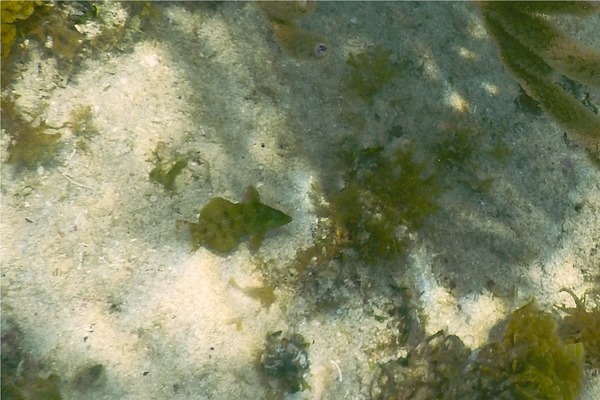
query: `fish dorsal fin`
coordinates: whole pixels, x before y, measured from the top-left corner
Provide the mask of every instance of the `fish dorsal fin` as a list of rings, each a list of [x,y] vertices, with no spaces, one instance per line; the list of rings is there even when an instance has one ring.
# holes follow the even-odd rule
[[[255,187],[251,186],[248,186],[247,189],[245,196],[245,202],[250,204],[255,203],[260,203],[260,197]]]

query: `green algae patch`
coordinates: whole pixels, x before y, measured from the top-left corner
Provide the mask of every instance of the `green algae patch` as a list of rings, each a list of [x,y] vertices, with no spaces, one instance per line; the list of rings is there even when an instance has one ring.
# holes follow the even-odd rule
[[[201,210],[198,223],[183,221],[179,222],[189,226],[194,250],[202,246],[218,253],[227,253],[236,248],[248,236],[250,240],[250,248],[253,252],[259,248],[267,232],[290,223],[293,219],[285,213],[260,202],[259,194],[253,186],[247,188],[245,201],[241,203],[235,203],[220,197],[213,198]]]
[[[164,189],[170,192],[173,192],[175,188],[175,181],[177,177],[183,170],[187,166],[188,160],[185,158],[178,158],[175,162],[171,164],[167,167],[161,164],[156,165],[151,171],[149,175],[150,180],[163,185]]]
[[[251,298],[259,302],[263,308],[268,308],[276,301],[276,296],[274,290],[272,286],[250,287],[241,287],[232,277],[227,283],[233,288],[239,290],[246,295]]]
[[[13,388],[9,389],[7,398],[21,400],[58,400],[62,399],[60,391],[60,378],[56,375],[50,375],[47,379],[36,377],[25,379],[20,379],[15,382]]]
[[[188,158],[176,152],[170,151],[169,150],[164,142],[159,142],[153,153],[154,159],[152,160],[154,167],[149,174],[149,179],[154,182],[161,184],[165,190],[171,193],[175,192],[175,185],[176,179],[188,164]]]
[[[4,399],[25,400],[61,400],[61,378],[55,374],[48,374],[44,367],[44,363],[35,359],[32,355],[25,350],[23,333],[15,321],[10,317],[3,316],[0,324],[1,332],[0,344],[1,348],[1,377],[0,398]]]
[[[389,151],[382,146],[362,148],[352,141],[342,144],[343,149],[341,157],[345,184],[343,188],[322,194],[316,187],[316,197],[327,200],[317,211],[320,217],[313,245],[297,252],[293,268],[297,271],[300,282],[325,272],[321,266],[341,257],[349,257],[377,268],[383,268],[398,264],[390,262],[405,256],[412,242],[411,235],[425,229],[429,218],[439,211],[438,199],[443,187],[439,180],[439,175],[428,158],[420,159],[416,154],[416,146],[410,145]]]
[[[488,195],[496,179],[484,172],[481,167],[483,163],[494,162],[505,166],[514,152],[503,139],[499,138],[492,144],[485,145],[483,132],[479,127],[464,126],[460,124],[450,124],[440,135],[441,139],[434,144],[432,150],[436,157],[437,170],[444,174],[450,174],[449,180],[462,185],[477,193]]]
[[[552,315],[539,309],[532,301],[512,313],[502,341],[492,344],[480,352],[481,361],[480,365],[483,376],[489,380],[489,386],[500,389],[493,394],[501,396],[511,393],[514,399],[539,399],[566,400],[578,398],[582,386],[583,374],[584,348],[581,343],[566,344],[557,333],[557,323]]]
[[[577,297],[574,292],[568,289],[561,290],[566,292],[572,296],[576,304],[575,308],[560,307],[559,309],[567,314],[563,319],[559,330],[563,338],[564,336],[566,342],[571,344],[580,343],[584,345],[586,356],[586,363],[594,368],[600,368],[600,308],[596,306],[588,311],[586,304],[586,299]]]
[[[445,400],[478,399],[552,400],[576,400],[582,387],[584,351],[582,343],[565,343],[557,333],[557,324],[553,315],[539,309],[533,301],[511,313],[502,339],[487,344],[473,352],[456,336],[439,331],[411,349],[405,357],[379,365],[380,371],[373,384],[371,394],[373,399],[413,399],[432,398]]]
[[[11,139],[7,149],[8,156],[7,163],[13,165],[18,168],[24,168],[33,169],[42,164],[48,164],[54,159],[62,145],[61,139],[61,134],[57,132],[53,132],[63,127],[53,127],[47,124],[44,120],[40,120],[37,124],[26,120],[16,111],[15,106],[11,101],[2,101],[2,128],[6,130]]]
[[[349,86],[364,100],[368,103],[371,104],[375,95],[393,78],[398,75],[397,67],[394,66],[390,60],[392,52],[381,47],[382,46],[376,46],[373,51],[349,55],[346,62],[351,68],[349,80]]]
[[[346,240],[346,245],[355,249],[364,260],[374,263],[378,260],[390,260],[404,253],[408,245],[408,233],[417,231],[422,227],[428,217],[439,210],[436,202],[440,187],[436,176],[430,173],[426,162],[416,161],[413,148],[398,149],[390,156],[385,155],[382,147],[365,148],[357,154],[350,155],[349,159],[354,165],[345,188],[331,196],[331,203],[333,207],[333,219],[337,231],[342,233]]]

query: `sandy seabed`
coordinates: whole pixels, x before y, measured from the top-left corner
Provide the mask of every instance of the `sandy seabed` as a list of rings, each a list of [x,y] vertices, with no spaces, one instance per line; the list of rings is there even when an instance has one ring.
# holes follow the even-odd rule
[[[379,347],[397,333],[383,310],[389,291],[373,289],[369,298],[349,283],[320,282],[331,298],[344,298],[324,311],[314,311],[320,300],[277,284],[274,303],[266,306],[240,289],[265,285],[259,263],[280,271],[291,265],[298,251],[311,246],[320,217],[315,199],[320,192],[343,186],[334,155],[343,139],[350,137],[365,147],[411,140],[431,140],[447,126],[476,123],[485,129],[481,143],[489,148],[501,137],[513,153],[506,164],[481,156],[476,175],[494,180],[490,190],[483,194],[457,184],[440,197],[440,212],[432,217],[433,234],[417,236],[397,275],[373,277],[373,282],[411,285],[414,304],[426,318],[425,332],[432,334],[441,329],[458,336],[472,349],[486,342],[492,326],[532,297],[549,310],[554,304],[574,305],[561,288],[569,288],[579,295],[596,288],[600,273],[600,169],[548,119],[515,109],[519,88],[500,64],[496,48],[484,30],[474,3],[319,3],[316,12],[300,24],[328,39],[329,54],[321,60],[295,60],[282,52],[254,3],[219,3],[164,4],[147,34],[134,34],[123,52],[112,49],[85,59],[65,79],[60,63],[31,43],[16,74],[3,92],[24,116],[42,116],[48,125],[58,127],[63,145],[52,163],[29,170],[6,164],[9,136],[2,134],[2,322],[19,326],[25,351],[43,366],[42,371],[60,375],[63,399],[82,399],[81,387],[71,384],[83,366],[98,363],[106,368],[106,382],[85,392],[85,399],[265,399],[265,386],[255,365],[268,332],[298,332],[307,339],[311,366],[306,378],[310,388],[290,398],[323,399],[366,399],[378,364],[399,354],[384,354]],[[193,220],[207,200],[216,196],[241,202],[247,185],[256,185],[263,202],[293,215],[293,222],[269,235],[256,255],[244,243],[226,257],[202,248],[193,252],[175,220]],[[400,73],[367,104],[348,87],[348,56],[377,47],[388,49]],[[149,178],[159,145],[189,158],[172,194]],[[585,42],[600,49],[598,18],[592,21],[564,20],[563,24]],[[90,109],[89,134],[82,148],[80,135],[65,125],[77,109]],[[588,370],[582,399],[600,399],[600,378]],[[120,3],[108,5],[116,16],[127,12]],[[403,136],[391,139],[389,132],[401,125]]]

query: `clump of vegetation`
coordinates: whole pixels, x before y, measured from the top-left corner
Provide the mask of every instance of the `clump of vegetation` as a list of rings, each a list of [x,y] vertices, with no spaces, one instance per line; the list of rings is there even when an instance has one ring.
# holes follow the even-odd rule
[[[76,139],[75,146],[82,151],[88,149],[87,141],[99,132],[93,122],[92,106],[77,106],[71,112],[68,120],[58,127],[51,126],[39,116],[44,113],[44,107],[28,121],[17,110],[13,101],[2,99],[2,128],[11,139],[7,148],[7,163],[13,165],[19,169],[24,168],[32,169],[40,165],[48,166],[53,164],[58,153],[64,145],[61,133],[57,131],[68,127]]]
[[[89,139],[98,134],[98,131],[94,124],[92,108],[90,105],[81,105],[74,107],[69,116],[69,121],[65,125],[69,127],[75,136],[85,139]]]
[[[232,277],[227,283],[232,287],[243,292],[244,294],[257,301],[261,304],[261,306],[268,309],[276,300],[276,297],[273,286],[248,287],[242,288]]]
[[[445,335],[441,330],[435,334],[427,338],[405,357],[382,364],[380,371],[371,388],[371,395],[373,400],[396,399],[445,399],[478,398],[467,391],[467,384],[463,387],[457,384],[465,382],[463,375],[470,351],[456,335]]]
[[[494,181],[494,177],[482,176],[478,167],[478,157],[481,157],[482,153],[487,153],[491,158],[500,163],[505,164],[510,156],[512,155],[512,151],[502,139],[497,140],[493,147],[484,149],[482,142],[483,136],[480,130],[470,128],[458,127],[452,127],[441,135],[441,140],[434,145],[433,151],[436,155],[437,169],[445,174],[450,172],[454,175],[453,180],[465,185],[475,192],[488,193]]]
[[[351,66],[351,71],[349,85],[356,93],[368,103],[371,104],[375,95],[393,78],[398,75],[398,68],[390,62],[391,51],[385,49],[380,46],[376,46],[372,51],[363,52],[356,55],[350,54],[346,60],[347,64]]]
[[[98,134],[98,130],[93,121],[93,116],[92,107],[88,105],[81,105],[74,107],[70,114],[69,119],[64,125],[69,128],[76,139],[75,146],[77,149],[85,152],[89,152],[89,140]]]
[[[59,400],[62,398],[60,392],[60,378],[56,375],[51,375],[47,378],[44,378],[35,376],[26,379],[22,378],[8,384],[9,385],[5,388],[3,384],[2,395],[3,398],[19,400]]]
[[[445,133],[442,140],[436,145],[435,152],[437,156],[437,160],[441,168],[466,169],[471,169],[474,164],[474,156],[478,153],[481,146],[482,135],[480,131],[476,131],[471,129],[457,128]]]
[[[587,149],[593,155],[600,156],[600,117],[591,109],[568,93],[556,80],[563,76],[585,85],[600,88],[600,51],[582,44],[557,27],[547,16],[552,15],[572,15],[580,17],[598,15],[600,7],[596,2],[543,2],[478,2],[485,24],[492,38],[496,41],[504,65],[528,95],[574,139]]]
[[[9,7],[20,8],[18,20],[7,26],[7,33],[19,32],[21,36],[36,40],[44,46],[40,48],[49,49],[52,54],[61,56],[70,61],[76,56],[81,47],[84,37],[76,28],[75,25],[95,16],[91,14],[82,15],[81,10],[87,8],[83,3],[66,4],[40,1],[30,2],[4,2],[2,10],[4,16],[4,3]],[[9,41],[10,45],[15,41],[14,37],[10,41],[10,35],[5,39],[4,33],[5,27],[3,15],[3,56],[7,56],[11,46],[5,48],[5,40]],[[16,4],[27,4],[27,6],[12,6]],[[73,16],[79,17],[74,21]]]
[[[51,162],[58,152],[62,145],[60,139],[62,135],[58,132],[51,133],[48,131],[55,131],[63,127],[53,127],[49,125],[42,119],[34,126],[32,121],[26,121],[16,110],[13,101],[2,100],[2,127],[11,138],[7,149],[8,155],[6,162],[19,168],[23,167],[32,169],[41,164],[47,164]]]
[[[557,333],[557,323],[552,315],[539,309],[534,303],[530,302],[513,313],[501,341],[484,347],[480,352],[477,363],[486,381],[484,388],[492,397],[510,394],[520,399],[552,399],[561,400],[577,398],[581,389],[583,374],[584,348],[581,343],[565,344]]]
[[[458,337],[439,332],[428,338],[409,353],[407,357],[384,364],[380,374],[373,386],[373,399],[411,399],[432,398],[448,400],[472,399],[574,400],[579,396],[583,378],[584,349],[581,343],[565,344],[558,335],[556,322],[553,316],[537,308],[534,303],[530,302],[512,313],[502,339],[483,346],[475,353],[466,347]]]
[[[410,234],[420,229],[424,224],[427,218],[438,210],[436,200],[441,188],[435,175],[426,161],[416,161],[414,148],[397,149],[389,155],[385,153],[383,147],[377,146],[356,151],[351,148],[344,158],[350,169],[346,177],[346,187],[329,195],[330,205],[329,212],[335,234],[330,237],[334,249],[325,254],[338,253],[345,249],[351,249],[357,254],[358,258],[373,264],[382,260],[390,260],[403,255],[410,241]]]
[[[165,143],[159,142],[155,151],[153,152],[154,158],[153,162],[155,166],[150,172],[149,175],[150,180],[163,185],[164,189],[171,193],[173,193],[175,189],[175,181],[178,176],[183,170],[187,166],[188,158],[176,152],[170,155]]]
[[[260,370],[263,374],[265,381],[273,391],[274,396],[278,398],[282,398],[289,393],[295,393],[306,389],[309,386],[304,377],[309,368],[310,364],[307,353],[308,343],[301,334],[293,334],[290,338],[282,337],[282,331],[278,331],[267,335],[267,342],[264,350],[259,359],[259,364]]]
[[[560,307],[559,309],[566,313],[560,326],[560,333],[567,343],[582,343],[585,349],[586,355],[586,363],[595,368],[600,368],[600,307],[596,306],[588,311],[586,307],[586,303],[585,298],[580,299],[570,289],[563,289],[562,291],[569,293],[574,299],[576,306],[575,308]]]
[[[17,37],[17,24],[19,20],[26,20],[34,13],[36,6],[42,5],[44,1],[4,1],[0,3],[1,11],[1,35],[2,57],[7,57],[10,53],[11,48]]]
[[[4,399],[27,400],[61,400],[60,386],[61,380],[57,375],[53,374],[49,375],[42,370],[39,365],[35,362],[23,351],[22,340],[23,334],[16,324],[11,320],[3,318],[1,326],[2,331],[1,336],[1,390],[0,397]]]

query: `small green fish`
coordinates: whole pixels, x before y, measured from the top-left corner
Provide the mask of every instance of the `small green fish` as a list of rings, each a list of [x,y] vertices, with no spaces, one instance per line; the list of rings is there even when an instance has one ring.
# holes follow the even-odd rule
[[[244,203],[233,203],[220,197],[212,198],[201,211],[198,224],[186,221],[177,221],[189,225],[194,250],[202,245],[213,251],[224,253],[231,251],[246,237],[250,237],[250,248],[253,252],[258,249],[268,231],[287,224],[293,219],[286,214],[267,205],[260,203],[259,195],[254,187],[248,186]]]

